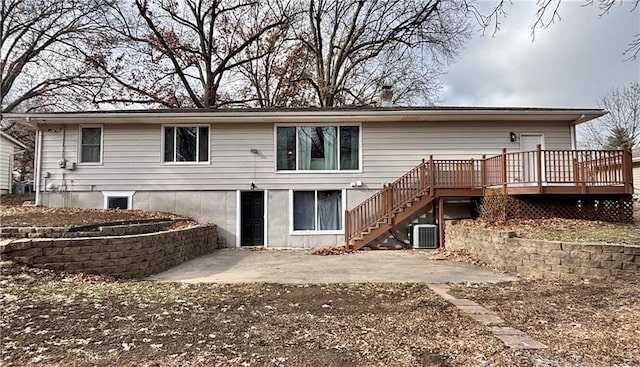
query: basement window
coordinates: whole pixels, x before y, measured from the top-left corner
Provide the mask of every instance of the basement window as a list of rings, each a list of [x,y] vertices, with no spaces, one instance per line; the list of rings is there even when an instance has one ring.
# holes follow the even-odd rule
[[[311,190],[309,191],[291,191],[292,211],[292,227],[294,233],[319,233],[326,234],[341,233],[343,226],[343,196],[341,190]]]
[[[104,208],[109,209],[132,209],[132,202],[133,196],[135,192],[131,191],[103,191],[104,201]]]

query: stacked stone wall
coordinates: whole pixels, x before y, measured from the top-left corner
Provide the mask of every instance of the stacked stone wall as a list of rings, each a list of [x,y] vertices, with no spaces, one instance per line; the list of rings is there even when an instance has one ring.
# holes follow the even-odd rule
[[[119,236],[158,232],[168,229],[174,222],[171,220],[166,221],[161,221],[157,222],[99,226],[92,230],[75,231],[73,228],[63,227],[0,227],[0,238],[70,238],[89,237],[112,236]]]
[[[516,238],[514,232],[494,230],[453,223],[447,223],[446,230],[446,247],[451,250],[467,250],[471,256],[505,271],[514,273],[552,278],[567,278],[571,279],[636,275],[640,273],[640,246],[617,244],[561,242]]]
[[[145,277],[162,271],[198,256],[214,251],[217,247],[216,225],[199,225],[182,229],[135,235],[98,237],[64,238],[36,238],[5,240],[0,245],[0,260],[11,260],[32,266],[62,271],[91,273],[112,276],[120,278],[136,278]]]

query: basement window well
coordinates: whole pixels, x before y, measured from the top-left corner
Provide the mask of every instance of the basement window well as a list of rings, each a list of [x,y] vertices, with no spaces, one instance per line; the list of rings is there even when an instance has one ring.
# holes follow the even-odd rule
[[[133,191],[129,192],[103,192],[104,198],[104,209],[132,209],[132,200],[134,193]]]

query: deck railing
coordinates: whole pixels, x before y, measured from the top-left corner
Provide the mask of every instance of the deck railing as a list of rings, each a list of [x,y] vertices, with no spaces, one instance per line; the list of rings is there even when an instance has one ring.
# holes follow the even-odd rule
[[[368,228],[383,220],[392,220],[393,215],[409,203],[425,195],[436,197],[438,189],[459,189],[463,195],[470,190],[491,188],[530,187],[538,187],[541,194],[542,187],[551,185],[576,186],[584,193],[587,187],[596,186],[622,186],[625,193],[633,190],[632,182],[631,153],[629,149],[600,151],[596,150],[544,150],[538,145],[535,151],[515,152],[507,153],[505,148],[500,155],[479,159],[457,160],[434,160],[432,156],[415,167],[393,182],[383,185],[382,189],[352,209],[345,211],[345,239],[347,243]]]

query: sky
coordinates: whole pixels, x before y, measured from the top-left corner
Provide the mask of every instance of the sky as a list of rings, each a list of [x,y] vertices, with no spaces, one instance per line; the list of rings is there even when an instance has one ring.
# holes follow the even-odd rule
[[[624,0],[621,5],[614,6],[608,14],[600,16],[600,10],[595,6],[582,6],[583,0],[562,0],[559,12],[562,18],[545,29],[538,29],[532,41],[531,28],[535,21],[536,1],[514,1],[506,6],[507,16],[501,20],[500,29],[492,36],[493,30],[488,28],[483,37],[479,31],[469,40],[456,63],[451,65],[443,79],[441,105],[460,106],[487,106],[556,107],[596,108],[599,96],[613,88],[622,87],[633,81],[640,81],[640,54],[634,61],[626,61],[622,54],[635,34],[640,33],[640,8],[632,11],[632,1]],[[484,1],[481,5],[488,6],[496,1]]]

